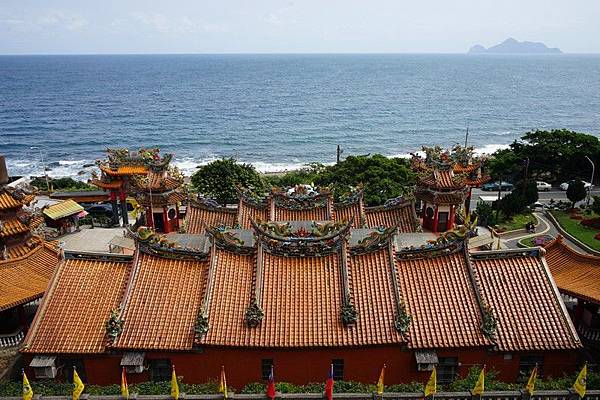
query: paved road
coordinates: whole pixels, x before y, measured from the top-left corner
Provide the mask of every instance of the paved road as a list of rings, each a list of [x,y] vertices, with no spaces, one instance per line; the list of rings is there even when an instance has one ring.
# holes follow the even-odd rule
[[[539,192],[539,202],[543,204],[547,204],[552,199],[556,201],[562,200],[563,201],[568,201],[566,194],[566,191],[561,191],[563,190],[553,188],[551,191],[545,192]],[[476,206],[480,196],[492,197],[497,198],[498,192],[485,191],[476,188],[472,190],[471,205],[471,209],[474,210]],[[592,197],[593,195],[600,196],[600,189],[594,188],[591,193]],[[510,192],[501,192],[501,197],[503,197]]]

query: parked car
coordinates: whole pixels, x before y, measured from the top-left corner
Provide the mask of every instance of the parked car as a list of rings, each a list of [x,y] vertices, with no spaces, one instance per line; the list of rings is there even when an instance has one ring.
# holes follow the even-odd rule
[[[570,180],[570,181],[562,183],[560,186],[560,189],[564,191],[568,190],[569,185],[576,180]],[[584,181],[582,181],[584,184],[584,188],[587,190],[591,190],[592,186],[592,184],[588,182]]]
[[[536,181],[536,186],[538,191],[549,191],[553,188],[552,187],[549,183],[541,181]]]
[[[498,191],[500,186],[500,191],[511,191],[514,189],[514,185],[510,183],[502,181],[499,186],[498,182],[490,182],[483,185],[481,189],[484,191]]]
[[[84,209],[88,212],[88,213],[96,217],[99,216],[103,216],[110,217],[113,215],[112,206],[108,204],[95,204]]]

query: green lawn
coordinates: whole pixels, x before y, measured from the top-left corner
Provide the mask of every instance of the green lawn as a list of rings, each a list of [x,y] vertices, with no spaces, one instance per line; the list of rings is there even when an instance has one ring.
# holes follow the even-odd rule
[[[536,218],[530,213],[523,214],[518,214],[509,219],[503,219],[501,213],[500,218],[500,223],[498,224],[499,228],[505,231],[509,231],[519,229],[524,229],[527,222],[532,222],[537,223]]]
[[[596,250],[600,250],[600,240],[595,239],[594,236],[600,232],[600,231],[580,225],[580,220],[571,219],[568,213],[563,211],[552,211],[552,215],[556,218],[559,223],[567,232],[592,248]]]

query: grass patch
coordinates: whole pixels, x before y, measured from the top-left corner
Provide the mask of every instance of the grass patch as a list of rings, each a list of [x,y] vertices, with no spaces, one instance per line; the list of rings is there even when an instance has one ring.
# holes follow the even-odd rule
[[[600,241],[594,238],[600,231],[590,228],[581,225],[579,220],[571,219],[569,213],[562,211],[552,211],[552,213],[563,229],[573,236],[593,249],[600,251]]]
[[[537,224],[536,218],[530,213],[526,213],[524,214],[517,214],[512,217],[507,219],[500,213],[500,221],[498,225],[499,228],[504,231],[509,231],[519,229],[524,229],[527,222],[533,222]]]

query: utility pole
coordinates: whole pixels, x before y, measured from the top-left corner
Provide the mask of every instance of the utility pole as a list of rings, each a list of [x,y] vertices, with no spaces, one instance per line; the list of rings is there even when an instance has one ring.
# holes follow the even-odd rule
[[[468,124],[466,128],[465,141],[465,146],[464,144],[465,149],[467,148],[468,144],[469,127]]]
[[[341,155],[343,152],[343,150],[339,144],[337,146],[336,163],[339,163],[340,161]]]
[[[592,191],[594,177],[595,171],[595,165],[593,161],[587,156],[584,157],[591,163],[592,167],[592,172],[590,181],[590,185],[592,185],[588,188],[586,204],[588,207],[590,203],[591,189]]]
[[[525,171],[525,184],[527,184],[528,178],[529,168],[530,160],[528,156],[526,160]]]
[[[41,161],[44,173],[46,185],[47,185],[47,191],[50,192],[50,188],[49,181],[46,168],[44,161],[43,154],[41,147],[35,146],[33,146],[29,148],[32,149],[38,149],[39,151]]]

